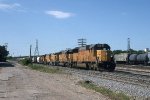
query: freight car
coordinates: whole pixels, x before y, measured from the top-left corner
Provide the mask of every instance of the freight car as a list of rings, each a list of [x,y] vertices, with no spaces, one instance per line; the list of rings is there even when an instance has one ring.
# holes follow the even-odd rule
[[[143,54],[137,54],[139,55],[135,54],[133,54],[130,56],[134,55],[133,58],[135,59],[131,59],[131,56],[129,59],[129,63],[132,64],[137,64],[150,65],[150,53],[145,53]],[[132,60],[132,61],[131,62],[131,60]]]
[[[114,55],[114,59],[116,63],[121,63],[121,62],[129,64],[137,64],[150,65],[150,52],[146,53],[140,54],[133,54],[123,53]]]
[[[136,64],[137,62],[137,55],[139,54],[131,54],[129,57],[129,64]]]
[[[93,69],[97,70],[104,69],[110,71],[114,71],[115,67],[116,66],[112,57],[112,53],[108,44],[92,44],[94,45],[89,45],[82,47],[77,47],[73,49],[67,50],[62,51],[57,53],[45,55],[41,56],[39,61],[46,64],[58,65],[72,67],[85,67],[87,69]]]
[[[127,53],[122,53],[118,54],[115,54],[114,57],[116,63],[128,63],[129,58],[129,54]]]

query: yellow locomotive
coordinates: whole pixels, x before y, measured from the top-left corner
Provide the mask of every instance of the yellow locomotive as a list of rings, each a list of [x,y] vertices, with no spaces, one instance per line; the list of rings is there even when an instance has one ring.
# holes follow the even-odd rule
[[[69,50],[62,51],[54,54],[52,54],[41,56],[43,62],[48,63],[46,64],[59,65],[69,67],[85,67],[87,69],[92,69],[97,70],[104,69],[108,71],[114,71],[114,70],[116,66],[113,59],[111,49],[110,51],[110,46],[107,44],[94,44],[92,45],[88,45],[84,47],[77,47],[73,49]]]

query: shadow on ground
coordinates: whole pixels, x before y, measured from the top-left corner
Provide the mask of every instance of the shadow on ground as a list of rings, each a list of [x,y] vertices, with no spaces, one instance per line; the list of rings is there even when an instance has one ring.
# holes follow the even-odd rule
[[[9,62],[0,62],[0,68],[5,67],[14,67],[14,65]]]

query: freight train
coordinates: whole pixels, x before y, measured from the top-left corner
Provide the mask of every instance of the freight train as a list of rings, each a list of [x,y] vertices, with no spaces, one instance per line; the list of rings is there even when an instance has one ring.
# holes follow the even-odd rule
[[[83,47],[76,47],[72,49],[60,51],[55,53],[47,54],[37,57],[37,63],[40,63],[52,65],[59,65],[67,67],[85,67],[87,69],[91,69],[98,70],[103,69],[109,71],[114,71],[116,66],[116,63],[115,65],[114,61],[111,50],[110,51],[110,46],[107,44],[93,44],[91,45],[87,45]]]
[[[125,53],[115,54],[114,56],[114,60],[116,63],[120,63],[133,64],[137,64],[150,65],[150,52],[146,52],[148,53],[138,54],[133,54]]]

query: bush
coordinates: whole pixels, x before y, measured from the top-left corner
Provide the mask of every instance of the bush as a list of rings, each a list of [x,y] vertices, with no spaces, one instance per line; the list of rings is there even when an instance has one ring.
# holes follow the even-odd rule
[[[0,46],[0,61],[4,62],[5,60],[6,62],[6,58],[9,53],[6,49],[6,47],[4,46]]]
[[[32,63],[30,59],[24,58],[26,59],[23,59],[19,62],[23,65],[28,65]]]
[[[7,59],[9,60],[13,59],[12,56],[8,56]]]

